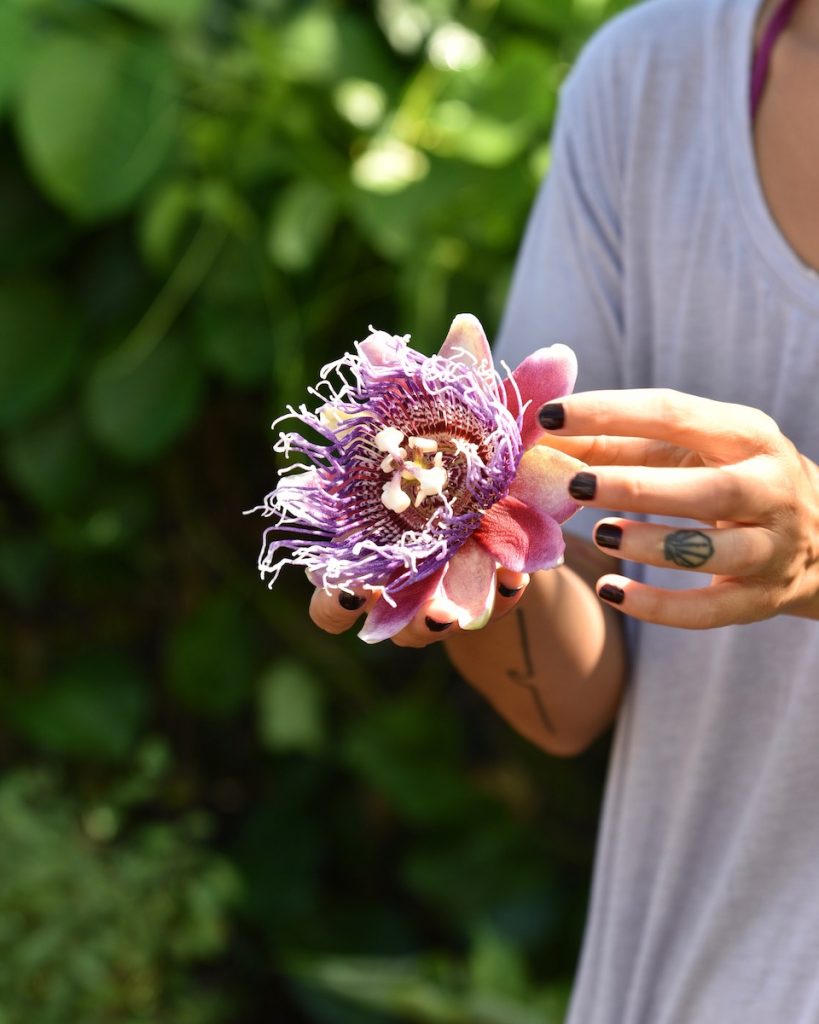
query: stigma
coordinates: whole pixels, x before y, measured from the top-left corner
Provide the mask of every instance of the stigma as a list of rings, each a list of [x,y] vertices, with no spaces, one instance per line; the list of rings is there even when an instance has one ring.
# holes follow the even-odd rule
[[[390,477],[382,487],[381,500],[385,507],[399,514],[403,512],[412,504],[417,508],[428,498],[444,495],[448,475],[443,463],[443,453],[438,450],[437,439],[406,435],[396,427],[385,427],[374,436],[376,448],[385,454],[379,469]]]

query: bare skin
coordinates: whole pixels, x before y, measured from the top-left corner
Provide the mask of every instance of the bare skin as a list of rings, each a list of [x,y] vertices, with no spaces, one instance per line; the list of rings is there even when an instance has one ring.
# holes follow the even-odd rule
[[[754,139],[758,171],[768,206],[783,235],[796,253],[807,266],[819,269],[819,132],[819,4],[816,0],[800,0],[787,27],[775,44],[771,57],[768,76],[754,125]],[[762,10],[757,32],[758,40],[776,6],[776,2],[766,1]]]
[[[619,612],[652,622],[697,629],[758,620],[782,613],[819,620],[819,468],[793,447],[770,418],[756,410],[667,391],[581,393],[562,400],[566,422],[547,442],[588,463],[596,490],[584,504],[694,518],[708,525],[693,532],[610,519],[601,521],[622,531],[617,555],[632,561],[688,568],[714,576],[711,584],[695,591],[664,591],[623,578],[609,548],[570,538],[565,565],[529,580],[500,568],[495,616],[481,632],[459,632],[451,607],[432,601],[393,642],[418,648],[442,640],[456,668],[519,732],[546,750],[560,755],[578,753],[608,727],[618,711],[627,673]],[[754,128],[754,143],[761,184],[771,212],[785,239],[806,265],[819,271],[819,27],[819,0],[802,0],[787,28],[777,42]],[[315,592],[310,614],[320,627],[335,633],[349,628],[368,606],[352,612],[341,608],[335,595]],[[778,3],[767,0],[759,11],[757,40]],[[599,600],[605,586],[613,588],[617,603]],[[442,630],[430,629],[430,623],[451,623]]]

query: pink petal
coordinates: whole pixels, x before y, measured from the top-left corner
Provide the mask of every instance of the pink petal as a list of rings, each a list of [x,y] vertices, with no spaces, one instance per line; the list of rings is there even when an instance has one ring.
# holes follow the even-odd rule
[[[544,444],[534,446],[524,453],[518,467],[516,476],[510,487],[509,495],[545,513],[559,523],[565,522],[580,506],[568,495],[568,484],[574,475],[585,468],[585,464],[574,458]]]
[[[375,331],[371,329],[372,333],[363,341],[358,343],[359,352],[364,356],[373,367],[394,366],[401,364],[400,354],[406,347],[407,343],[405,338],[391,335],[383,331]]]
[[[577,360],[573,350],[562,344],[555,345],[537,350],[525,359],[512,373],[523,404],[531,401],[524,415],[522,434],[524,448],[531,447],[544,432],[537,418],[538,409],[547,402],[571,392],[577,377]],[[504,382],[507,404],[513,415],[517,415],[521,406],[514,386],[508,378]]]
[[[516,572],[530,573],[543,569],[550,569],[562,563],[565,545],[560,527],[548,514],[517,499],[507,496],[491,508],[482,518],[481,524],[474,536],[502,566]]]
[[[496,562],[490,553],[471,536],[447,565],[442,587],[444,596],[457,610],[457,620],[460,628],[470,630],[482,628],[488,622],[493,609],[496,591]]]
[[[482,326],[476,317],[471,314],[462,313],[455,317],[439,352],[439,356],[461,362],[477,369],[485,366],[488,371],[492,370],[493,364],[490,348]]]
[[[383,597],[378,600],[368,615],[363,626],[358,635],[366,643],[373,644],[389,638],[399,632],[410,623],[422,605],[433,597],[445,572],[444,566],[440,570],[417,582],[410,584],[394,594],[395,607],[391,606]]]

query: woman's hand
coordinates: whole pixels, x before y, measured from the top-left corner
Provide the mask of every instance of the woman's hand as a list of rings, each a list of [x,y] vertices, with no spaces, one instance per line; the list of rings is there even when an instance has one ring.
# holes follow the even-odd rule
[[[541,409],[540,419],[550,434],[548,443],[588,463],[593,469],[576,475],[569,490],[582,504],[633,512],[694,519],[709,525],[701,529],[686,529],[607,518],[595,530],[595,542],[601,550],[626,560],[713,574],[709,587],[678,591],[645,585],[611,573],[597,581],[598,595],[638,619],[686,628],[705,628],[757,621],[783,612],[819,618],[819,469],[799,452],[769,416],[753,408],[708,400],[665,389],[578,393]]]
[[[398,646],[420,648],[462,632],[457,622],[457,611],[442,598],[435,598],[422,605],[412,622],[390,639]],[[314,623],[324,631],[335,634],[344,632],[353,626],[362,614],[368,612],[379,598],[375,596],[354,595],[339,591],[326,592],[323,588],[317,588],[311,600],[309,612]],[[529,582],[529,575],[498,568],[496,581],[497,591],[493,613],[488,624],[501,618],[510,612],[522,597]]]

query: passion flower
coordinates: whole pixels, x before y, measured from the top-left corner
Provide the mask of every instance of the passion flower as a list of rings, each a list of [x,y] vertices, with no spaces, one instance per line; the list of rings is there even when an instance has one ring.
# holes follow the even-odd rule
[[[258,567],[271,586],[287,563],[303,566],[314,585],[349,592],[376,592],[379,596],[358,636],[371,643],[389,638],[408,624],[423,603],[439,592],[450,602],[461,628],[476,629],[488,622],[494,604],[498,564],[525,574],[557,566],[563,560],[564,543],[560,526],[577,508],[566,487],[581,463],[537,442],[543,435],[535,413],[542,404],[571,391],[578,369],[573,351],[562,344],[536,351],[504,380],[496,373],[485,333],[475,316],[457,316],[438,354],[428,357],[409,347],[409,339],[374,330],[348,354],[323,368],[318,384],[310,390],[317,408],[291,407],[272,427],[291,418],[314,433],[315,440],[296,431],[280,432],[273,450],[303,460],[286,466],[260,510],[276,522],[265,531]]]

